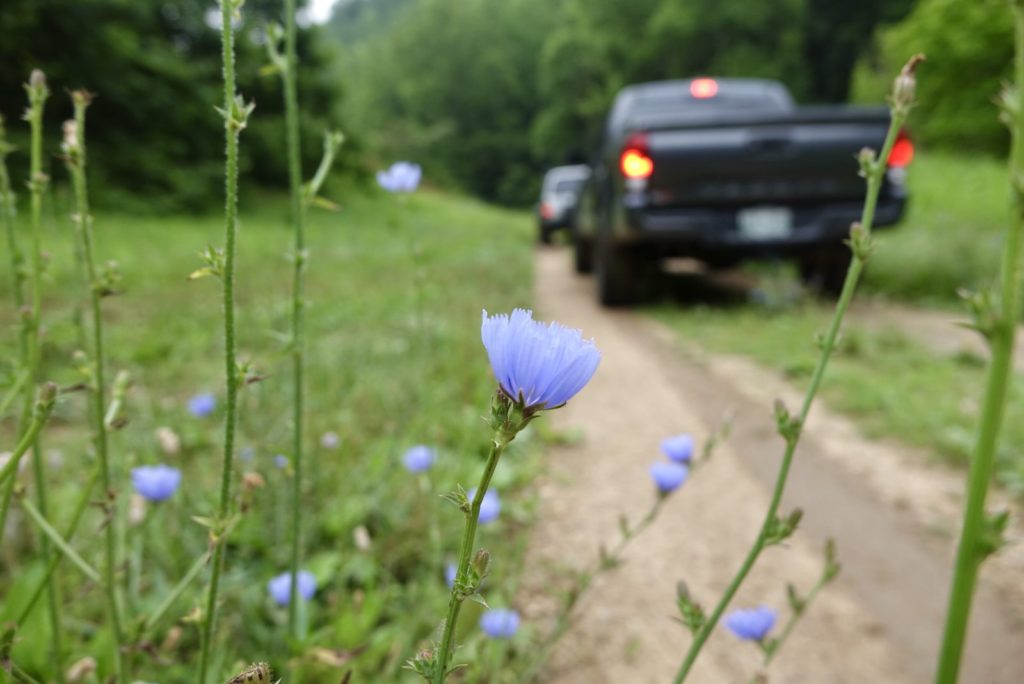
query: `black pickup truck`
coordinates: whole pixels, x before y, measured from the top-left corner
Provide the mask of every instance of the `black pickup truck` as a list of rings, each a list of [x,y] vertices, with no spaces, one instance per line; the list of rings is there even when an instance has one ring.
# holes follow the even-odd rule
[[[797,107],[785,86],[771,80],[701,78],[634,85],[622,89],[611,107],[573,227],[575,268],[582,273],[596,271],[600,302],[610,306],[632,303],[667,257],[692,257],[712,267],[728,267],[748,258],[795,258],[805,279],[823,292],[835,292],[841,284],[850,256],[844,243],[851,223],[859,218],[865,190],[856,155],[864,146],[880,150],[890,121],[886,108],[838,106]],[[901,219],[906,199],[905,168],[914,155],[911,140],[901,132],[894,148],[876,212],[875,227],[891,225]]]

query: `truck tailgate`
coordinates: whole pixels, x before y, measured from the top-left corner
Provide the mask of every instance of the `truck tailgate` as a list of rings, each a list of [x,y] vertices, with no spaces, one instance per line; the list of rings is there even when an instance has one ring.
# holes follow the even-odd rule
[[[652,121],[638,129],[646,133],[649,153],[654,162],[654,171],[648,182],[649,202],[656,206],[795,204],[862,199],[864,190],[856,156],[862,147],[881,148],[888,124],[888,112],[873,109],[822,108],[802,110],[769,118],[759,115],[756,120],[740,115],[713,121],[667,123]]]

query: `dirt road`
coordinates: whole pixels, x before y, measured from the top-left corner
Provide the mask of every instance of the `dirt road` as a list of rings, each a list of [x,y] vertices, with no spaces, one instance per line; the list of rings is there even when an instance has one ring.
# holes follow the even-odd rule
[[[688,430],[703,440],[729,412],[734,416],[733,434],[709,463],[669,500],[659,520],[631,545],[624,565],[600,578],[580,606],[577,622],[558,647],[543,680],[555,684],[663,684],[672,680],[690,638],[674,619],[675,584],[684,579],[695,596],[710,605],[720,595],[752,541],[767,505],[782,444],[775,434],[770,405],[776,396],[795,407],[800,395],[778,377],[745,361],[685,348],[669,331],[641,315],[598,309],[590,280],[572,275],[568,255],[557,248],[539,251],[536,264],[536,300],[539,315],[581,328],[602,349],[603,362],[595,378],[579,397],[550,418],[559,428],[581,428],[586,436],[581,444],[552,450],[549,474],[541,488],[540,518],[528,552],[529,574],[557,582],[558,568],[577,567],[616,538],[617,520],[622,513],[635,520],[645,512],[654,495],[647,471],[664,436]],[[821,549],[827,537],[836,538],[843,567],[841,578],[820,597],[769,671],[772,684],[897,684],[930,681],[947,594],[962,476],[929,464],[925,455],[894,445],[868,441],[848,422],[818,405],[812,413],[783,504],[784,512],[798,506],[805,510],[803,527],[785,548],[768,549],[735,601],[735,606],[769,605],[784,610],[786,582],[808,589],[821,570]],[[1016,684],[1024,680],[1024,557],[1018,544],[987,567],[976,603],[963,682],[973,684]],[[718,628],[688,682],[713,684],[747,682],[760,665],[757,650]],[[529,619],[544,621],[551,611],[533,583],[522,590]]]

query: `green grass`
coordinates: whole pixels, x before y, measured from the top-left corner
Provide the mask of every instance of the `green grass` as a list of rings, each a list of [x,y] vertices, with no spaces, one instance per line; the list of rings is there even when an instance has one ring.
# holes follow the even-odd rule
[[[840,346],[829,365],[821,396],[831,408],[850,414],[869,436],[893,438],[929,450],[942,460],[965,465],[971,449],[986,365],[980,358],[965,354],[952,357],[937,356],[894,329],[871,330],[845,325]],[[814,342],[816,334],[824,331],[831,316],[831,307],[820,303],[800,303],[787,308],[768,309],[751,304],[733,308],[658,309],[654,314],[709,351],[743,355],[781,372],[799,388],[806,387],[819,354]],[[1018,494],[1024,494],[1024,460],[1020,455],[1024,445],[1024,398],[1016,384],[1011,391],[999,460],[999,480]]]
[[[1005,161],[983,156],[972,157],[934,153],[919,153],[909,169],[910,200],[905,218],[899,226],[877,232],[880,248],[866,272],[865,290],[897,298],[933,303],[955,302],[959,288],[975,289],[991,284],[1009,220],[1009,186]]]
[[[439,194],[421,193],[408,198],[351,195],[339,213],[312,212],[309,228],[308,347],[307,563],[319,581],[318,598],[309,604],[310,634],[287,682],[338,681],[342,672],[326,655],[352,651],[356,682],[414,681],[400,666],[429,640],[442,618],[447,596],[442,567],[455,553],[463,516],[437,496],[459,484],[475,484],[490,438],[483,420],[494,384],[479,337],[481,308],[498,312],[529,303],[531,281],[530,224],[526,216]],[[150,612],[206,546],[206,531],[190,517],[215,511],[222,414],[199,420],[185,410],[188,397],[206,390],[222,398],[221,288],[214,277],[188,281],[185,276],[201,265],[196,252],[223,239],[220,217],[137,217],[104,213],[96,217],[96,255],[119,262],[123,292],[106,301],[109,368],[130,370],[134,381],[127,409],[128,424],[110,440],[121,503],[125,508],[131,491],[128,470],[138,464],[165,461],[184,470],[184,485],[169,502],[153,508],[144,522],[121,530],[124,551],[130,562],[123,576],[131,623]],[[267,659],[283,670],[287,657],[283,610],[269,603],[265,583],[287,567],[285,512],[289,473],[273,467],[273,456],[288,453],[290,378],[285,348],[290,281],[286,200],[249,195],[242,196],[237,292],[240,359],[251,359],[265,380],[245,388],[240,398],[239,446],[254,449],[254,460],[238,469],[261,473],[267,485],[251,493],[248,511],[232,539],[228,557],[215,666],[220,682],[240,663]],[[67,387],[79,382],[70,360],[79,340],[72,313],[81,289],[63,209],[56,208],[45,241],[51,256],[44,306],[46,376]],[[512,585],[531,502],[513,493],[537,469],[537,432],[518,438],[494,479],[496,488],[507,495],[501,521],[483,528],[480,540],[497,559],[488,600],[500,606],[512,598],[499,588]],[[84,417],[85,397],[81,393],[64,396],[42,440],[52,463],[48,471],[60,528],[93,461]],[[132,654],[134,681],[192,682],[198,644],[196,625],[182,618],[199,605],[205,579],[192,586],[148,640],[157,650]],[[67,564],[62,569],[70,628],[65,665],[86,654],[109,654],[100,593]],[[1,624],[13,618],[39,577],[34,531],[19,516],[0,550]],[[42,681],[52,680],[45,611],[38,609],[19,634],[15,662]],[[399,461],[403,450],[420,442],[437,447],[440,457],[428,480],[407,474]],[[99,563],[99,514],[92,511],[73,543],[90,562]],[[10,306],[2,308],[4,359],[15,359],[15,320]],[[162,455],[155,433],[168,426],[182,438],[179,455]],[[483,646],[472,628],[478,611],[466,610],[466,659]],[[331,429],[343,437],[339,450],[321,449],[318,436]],[[369,550],[356,549],[352,531],[361,525],[373,540]],[[6,444],[12,441],[14,423],[8,417],[0,433]],[[441,530],[442,549],[429,542],[434,520]],[[174,626],[182,629],[176,643],[162,645]],[[10,297],[5,276],[0,297]]]

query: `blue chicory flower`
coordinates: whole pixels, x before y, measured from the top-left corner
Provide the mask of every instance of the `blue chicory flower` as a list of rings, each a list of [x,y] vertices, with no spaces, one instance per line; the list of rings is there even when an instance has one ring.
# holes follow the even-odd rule
[[[520,622],[520,616],[515,610],[505,609],[491,609],[484,612],[480,619],[480,626],[487,636],[493,639],[508,639],[513,637],[517,632]]]
[[[445,567],[444,574],[446,583],[449,588],[453,588],[454,586],[457,575],[457,569],[456,565],[452,563],[448,563]]]
[[[433,464],[435,459],[435,453],[433,449],[424,445],[417,445],[406,451],[402,458],[404,466],[409,472],[416,473],[424,472],[430,468]]]
[[[243,447],[239,452],[239,458],[242,462],[246,463],[250,463],[254,460],[256,453],[254,447]]]
[[[289,465],[289,461],[288,457],[282,454],[277,454],[273,460],[274,464],[277,468],[282,470],[286,469]]]
[[[563,405],[584,387],[596,371],[601,355],[592,340],[584,340],[579,330],[571,329],[554,322],[546,324],[534,320],[531,311],[516,309],[509,315],[501,314],[489,317],[484,310],[481,334],[495,376],[504,392],[513,399],[534,410],[552,409]]]
[[[481,502],[478,519],[479,523],[486,524],[495,520],[500,515],[502,504],[497,492],[490,490],[485,492]],[[470,501],[474,499],[478,488],[473,488],[466,493]]]
[[[206,417],[213,413],[216,407],[216,399],[214,395],[209,393],[203,393],[190,398],[188,402],[188,411],[197,417]]]
[[[650,466],[650,474],[657,487],[662,494],[667,494],[673,491],[682,485],[687,479],[689,470],[687,466],[674,462],[656,462]]]
[[[753,609],[738,609],[731,612],[726,618],[726,626],[740,639],[755,641],[762,641],[770,631],[776,622],[777,614],[775,610],[766,606],[761,606]]]
[[[401,161],[393,164],[385,171],[377,171],[377,181],[381,188],[392,193],[406,193],[416,191],[422,176],[421,167],[414,163]]]
[[[152,502],[158,502],[166,500],[176,491],[181,481],[181,470],[160,463],[154,466],[140,466],[132,469],[131,474],[133,485],[137,493]]]
[[[267,588],[272,599],[279,605],[284,606],[289,603],[291,586],[291,572],[285,572],[275,577],[268,582]],[[311,572],[301,569],[297,574],[298,579],[297,586],[297,593],[304,600],[308,601],[314,596],[316,589],[316,583],[315,578]]]
[[[681,463],[688,463],[692,458],[694,447],[694,440],[692,436],[684,433],[665,438],[661,443],[661,449],[665,456],[673,461]]]

